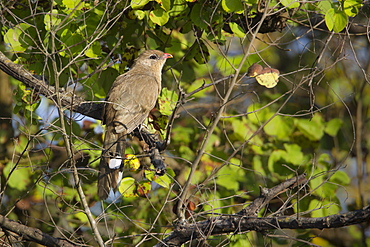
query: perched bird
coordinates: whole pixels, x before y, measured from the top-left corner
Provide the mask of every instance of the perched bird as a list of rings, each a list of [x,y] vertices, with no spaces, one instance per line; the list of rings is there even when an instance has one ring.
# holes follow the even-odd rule
[[[143,123],[148,116],[150,111],[154,108],[161,89],[161,76],[162,70],[167,58],[172,58],[172,55],[158,50],[146,50],[135,60],[130,70],[116,78],[107,96],[103,112],[103,122],[106,126],[102,155],[99,167],[98,190],[98,195],[100,199],[104,200],[111,194],[113,196],[122,177],[120,169],[126,146],[125,141],[126,136]]]

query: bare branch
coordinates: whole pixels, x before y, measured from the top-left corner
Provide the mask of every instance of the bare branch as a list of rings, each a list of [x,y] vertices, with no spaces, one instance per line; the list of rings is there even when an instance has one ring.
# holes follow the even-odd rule
[[[32,88],[38,93],[43,95],[48,98],[56,101],[56,91],[55,87],[47,84],[42,80],[38,79],[20,65],[14,63],[9,59],[0,51],[0,69],[9,75],[25,84],[28,87]],[[101,115],[103,107],[103,104],[98,104],[95,102],[86,102],[80,97],[71,92],[66,92],[62,89],[60,89],[61,99],[62,106],[67,108],[67,109],[96,119],[101,120]]]

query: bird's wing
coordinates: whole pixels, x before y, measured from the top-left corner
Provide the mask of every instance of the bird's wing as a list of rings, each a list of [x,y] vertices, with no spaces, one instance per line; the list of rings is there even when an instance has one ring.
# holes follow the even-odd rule
[[[131,75],[129,72],[117,78],[108,96],[105,111],[105,120],[106,124],[114,124],[117,133],[130,133],[137,127],[145,121],[150,111],[154,106],[160,90],[158,86],[157,78],[146,74],[139,74]]]

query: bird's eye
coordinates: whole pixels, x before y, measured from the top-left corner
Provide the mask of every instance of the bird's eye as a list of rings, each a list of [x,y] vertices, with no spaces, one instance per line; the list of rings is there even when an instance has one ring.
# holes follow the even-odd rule
[[[153,55],[150,55],[149,59],[158,59],[158,56],[155,54],[151,54]]]

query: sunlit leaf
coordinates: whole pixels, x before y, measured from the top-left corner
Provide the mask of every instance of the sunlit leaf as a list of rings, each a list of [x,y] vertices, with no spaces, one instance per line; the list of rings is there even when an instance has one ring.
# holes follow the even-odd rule
[[[315,117],[310,120],[311,119],[296,119],[297,128],[308,138],[313,141],[317,141],[321,139],[324,133],[324,128],[325,128],[321,117],[315,115]]]
[[[174,181],[166,174],[162,175],[164,176],[157,176],[153,177],[153,181],[162,186],[163,187],[168,189],[170,186],[170,184]]]
[[[178,98],[178,96],[176,92],[174,91],[168,90],[168,88],[163,88],[161,92],[161,94],[158,100],[158,101],[160,105],[159,111],[160,109],[161,114],[169,116],[170,115],[171,115],[173,110],[176,105]]]
[[[169,16],[167,12],[164,10],[160,8],[154,10],[149,13],[150,20],[154,23],[160,26],[161,26],[165,25],[168,21],[169,20]]]
[[[351,180],[347,173],[343,172],[345,171],[338,170],[330,177],[330,181],[336,183],[340,184],[341,185],[349,185],[351,181]]]
[[[350,17],[354,17],[358,14],[359,10],[358,10],[362,5],[362,1],[360,0],[344,0],[343,3],[343,8],[346,15]]]
[[[234,34],[236,36],[240,38],[244,38],[245,37],[245,33],[243,29],[236,23],[234,22],[230,22],[229,25],[231,29],[231,30]]]
[[[304,155],[302,151],[301,152],[301,147],[296,144],[289,144],[285,143],[284,145],[285,151],[286,149],[287,156],[284,157],[285,160],[290,163],[296,165],[302,165],[304,161]]]
[[[151,1],[149,0],[131,0],[131,4],[130,5],[132,9],[139,9],[143,7],[148,3]]]
[[[337,134],[343,123],[342,119],[336,118],[334,119],[333,119],[328,122],[327,122],[324,132],[333,137],[335,137]]]
[[[46,13],[44,17],[44,21],[45,27],[46,30],[50,31],[53,26],[54,28],[60,24],[61,23],[61,19],[58,16],[59,13],[57,9],[53,9],[51,13]]]
[[[171,7],[171,1],[169,0],[154,0],[159,4],[160,4],[162,8],[166,11],[169,11]]]
[[[289,8],[298,8],[300,6],[300,2],[296,0],[281,0],[280,2],[285,6]]]
[[[9,187],[22,191],[26,190],[29,186],[30,181],[31,183],[31,178],[32,170],[28,167],[24,167],[19,165],[17,166],[16,167],[14,163],[10,162],[5,167],[3,171],[4,175],[7,179]]]
[[[311,212],[311,217],[322,217],[330,215],[339,213],[340,209],[340,207],[334,203],[330,201],[326,200],[320,201],[316,199],[313,199],[310,203],[309,209],[317,209]]]
[[[244,8],[241,0],[222,0],[222,7],[225,11],[229,13],[233,12],[238,13],[238,14],[243,12],[244,10]]]
[[[249,67],[248,70],[247,76],[256,78],[256,80],[259,84],[268,88],[272,88],[276,86],[279,79],[279,74],[280,74],[279,70],[267,67],[263,67],[260,65],[256,63],[255,63]]]
[[[330,31],[339,32],[341,32],[346,26],[348,22],[348,17],[343,11],[332,8],[330,9],[329,9],[325,16],[325,22],[327,26]]]
[[[85,213],[81,212],[76,212],[78,213],[74,214],[74,217],[78,219],[78,221],[79,219],[81,223],[87,223],[89,222],[87,217]]]
[[[135,10],[134,13],[138,20],[143,20],[146,15],[146,12],[145,12],[141,10]]]
[[[151,190],[151,183],[147,181],[142,181],[137,185],[136,190],[136,192],[138,196],[142,197],[146,197],[149,193]]]
[[[233,165],[230,164],[225,166],[218,172],[217,177],[216,183],[221,186],[225,187],[226,189],[231,190],[237,191],[239,188],[239,182],[240,178],[244,177],[245,172],[244,171],[244,170],[237,166]],[[237,163],[238,166],[240,162],[241,161],[233,159],[232,163]]]
[[[266,133],[267,134],[271,136],[276,136],[278,139],[283,140],[288,140],[293,131],[293,125],[291,120],[280,116],[274,116],[272,120],[268,123],[263,128]]]
[[[121,193],[123,197],[136,197],[138,196],[136,192],[136,188],[135,179],[131,177],[126,177],[122,179],[118,189],[120,193]]]
[[[29,47],[27,47],[23,44],[20,42],[21,38],[21,35],[31,26],[29,25],[24,23],[20,23],[20,24],[10,29],[5,33],[4,38],[5,44],[6,42],[9,46],[11,51],[15,53],[24,52]]]
[[[63,5],[67,7],[69,9],[75,10],[79,10],[83,9],[85,5],[84,2],[85,1],[75,0],[62,0]]]
[[[92,58],[97,58],[101,56],[102,55],[102,51],[101,47],[100,42],[97,41],[95,42],[94,43],[90,45],[89,49],[86,50],[85,53],[86,56]]]
[[[319,2],[318,7],[321,11],[321,13],[325,15],[329,10],[333,8],[332,1],[330,0],[323,0]]]
[[[139,159],[134,155],[130,154],[126,154],[125,156],[124,163],[125,168],[129,170],[130,171],[137,171],[141,165]]]

